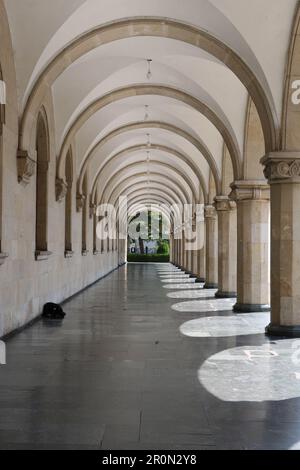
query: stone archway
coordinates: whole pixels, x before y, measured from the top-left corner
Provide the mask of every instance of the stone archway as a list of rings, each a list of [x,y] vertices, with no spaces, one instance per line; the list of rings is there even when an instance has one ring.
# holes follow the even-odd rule
[[[205,180],[201,172],[200,168],[195,165],[190,159],[181,153],[169,147],[164,145],[154,144],[141,144],[143,145],[138,145],[127,148],[113,155],[108,159],[105,160],[99,168],[94,178],[92,185],[91,192],[91,196],[93,200],[94,196],[94,192],[98,182],[101,173],[110,162],[114,159],[125,156],[129,154],[134,152],[138,152],[142,150],[158,150],[169,154],[186,163],[191,169],[197,177],[199,182],[205,199],[207,198],[207,190]]]
[[[150,162],[162,168],[162,175],[165,168],[170,173],[174,173],[187,184],[191,191],[193,198],[194,202],[198,201],[197,193],[197,189],[189,177],[175,168],[168,164],[152,158]],[[143,160],[138,162],[135,162],[118,169],[116,172],[112,173],[111,177],[103,187],[100,194],[99,193],[100,199],[100,204],[106,202],[102,199],[104,195],[107,188],[109,187],[111,180],[122,173],[127,170],[134,169],[144,164]],[[182,186],[180,185],[182,192],[187,196],[188,194]],[[154,173],[150,172],[150,176]],[[174,178],[170,178],[171,180]]]
[[[171,132],[184,138],[196,148],[204,157],[208,163],[212,171],[215,181],[216,187],[220,189],[220,180],[221,182],[220,174],[213,156],[201,138],[195,138],[187,132],[171,124],[158,121],[149,121],[147,122],[136,122],[125,125],[113,130],[97,142],[88,152],[85,157],[84,161],[81,166],[78,179],[78,189],[80,194],[82,183],[82,176],[86,170],[89,159],[93,157],[93,154],[111,139],[124,133],[140,129],[150,129],[148,128],[160,129]]]
[[[58,160],[57,175],[58,179],[63,178],[63,166],[69,146],[71,145],[74,137],[79,130],[88,120],[93,115],[110,104],[132,96],[154,95],[168,97],[179,101],[190,106],[197,111],[202,114],[215,126],[222,136],[227,146],[230,153],[235,174],[239,178],[240,172],[241,158],[238,143],[231,126],[225,124],[220,116],[218,115],[204,103],[192,96],[178,89],[167,86],[157,85],[143,85],[128,86],[115,90],[97,99],[86,107],[69,127],[63,140],[60,150]]]
[[[237,76],[247,89],[257,108],[262,123],[267,151],[278,149],[279,141],[279,124],[270,89],[266,90],[246,63],[238,54],[224,43],[206,31],[170,19],[149,17],[145,18],[135,17],[108,23],[84,34],[70,43],[54,58],[37,79],[26,102],[21,123],[19,148],[25,150],[29,148],[29,137],[34,118],[38,111],[43,96],[47,87],[52,85],[62,72],[71,64],[83,55],[99,46],[119,39],[140,36],[148,36],[163,37],[182,41],[204,50],[228,66],[233,73]]]

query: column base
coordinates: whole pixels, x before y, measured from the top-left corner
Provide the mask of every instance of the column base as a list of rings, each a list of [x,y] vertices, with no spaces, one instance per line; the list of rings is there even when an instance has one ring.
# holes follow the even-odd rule
[[[196,277],[195,283],[205,283],[205,279],[204,278],[200,278]]]
[[[262,312],[266,312],[270,311],[270,306],[266,304],[244,304],[236,303],[233,308],[233,311],[237,313],[243,313]]]
[[[215,295],[216,298],[235,298],[237,297],[237,293],[235,292],[226,292],[218,291]]]
[[[206,284],[202,287],[205,289],[216,289],[218,288],[218,284],[212,283],[204,283]]]
[[[265,328],[266,335],[271,336],[285,337],[294,338],[299,338],[300,336],[300,325],[293,325],[289,326],[281,325],[274,325],[271,323]]]

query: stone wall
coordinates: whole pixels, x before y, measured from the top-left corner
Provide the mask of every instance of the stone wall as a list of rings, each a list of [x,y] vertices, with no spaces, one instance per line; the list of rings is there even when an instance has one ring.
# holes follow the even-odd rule
[[[26,187],[18,183],[17,159],[18,141],[18,120],[16,80],[13,53],[6,15],[2,0],[0,0],[0,60],[3,77],[7,87],[6,121],[3,127],[1,176],[2,186],[2,206],[0,214],[2,222],[1,251],[9,254],[0,268],[0,337],[25,324],[40,314],[44,303],[48,301],[60,302],[74,294],[103,276],[118,266],[119,262],[124,262],[124,256],[119,258],[118,251],[93,255],[92,219],[88,218],[87,248],[89,252],[86,257],[81,255],[82,212],[76,212],[76,203],[75,184],[73,184],[73,224],[72,231],[74,255],[70,258],[64,258],[65,232],[65,202],[58,203],[55,198],[55,186],[56,164],[54,124],[51,93],[49,89],[43,100],[43,105],[47,114],[49,129],[50,151],[48,190],[48,248],[52,253],[46,261],[35,261],[35,213],[36,203],[35,199],[36,185],[35,174],[30,179]],[[35,142],[34,134],[29,141]]]

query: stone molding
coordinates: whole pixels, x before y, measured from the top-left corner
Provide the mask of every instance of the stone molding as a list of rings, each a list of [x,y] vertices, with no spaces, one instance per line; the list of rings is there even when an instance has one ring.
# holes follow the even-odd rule
[[[264,181],[258,180],[244,180],[240,181],[236,181],[231,184],[232,191],[229,196],[230,199],[235,202],[254,200],[269,201],[270,199],[270,189],[268,183]]]
[[[300,152],[292,152],[276,152],[268,154],[261,159],[261,163],[264,165],[264,174],[270,184],[287,183],[300,183]]]
[[[217,196],[214,200],[214,206],[217,212],[227,211],[231,211],[235,209],[236,209],[236,205],[235,201],[231,200],[230,200],[228,196]]]
[[[86,200],[86,196],[82,194],[78,193],[77,192],[76,199],[76,208],[77,212],[81,212],[83,208],[85,200]]]
[[[216,219],[217,217],[216,209],[215,209],[214,205],[206,205],[204,211],[205,215],[205,219]]]
[[[65,198],[67,191],[68,186],[66,182],[62,179],[60,178],[56,178],[55,184],[56,200],[56,201],[61,202]]]
[[[52,254],[52,252],[48,251],[42,251],[38,250],[36,251],[35,252],[35,260],[37,261],[41,261],[48,260],[48,259]]]
[[[18,182],[23,186],[24,186],[28,185],[32,176],[34,175],[36,166],[36,158],[31,157],[27,151],[19,150],[18,149],[17,158],[17,159]],[[36,157],[36,153],[35,156]]]

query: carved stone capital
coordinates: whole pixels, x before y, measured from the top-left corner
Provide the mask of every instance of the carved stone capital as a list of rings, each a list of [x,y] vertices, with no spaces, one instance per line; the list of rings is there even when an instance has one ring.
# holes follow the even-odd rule
[[[212,205],[207,205],[204,210],[205,218],[206,219],[216,219],[217,215],[215,207]]]
[[[264,174],[270,184],[294,182],[300,183],[300,152],[274,152],[276,153],[271,153],[265,156],[261,159],[261,163],[265,166],[264,170]]]
[[[56,201],[60,202],[65,198],[67,191],[68,186],[66,182],[61,178],[58,178],[57,176],[55,183]]]
[[[82,194],[77,193],[76,198],[76,208],[77,212],[81,212],[82,208],[83,210],[84,203],[86,199],[86,196]]]
[[[236,202],[251,200],[270,200],[270,190],[269,186],[265,181],[255,180],[243,180],[241,181],[237,181],[231,184],[232,191],[229,196],[230,199]]]
[[[227,196],[217,196],[214,200],[214,206],[217,211],[230,211],[235,209],[236,207],[236,203]]]
[[[17,158],[18,181],[21,185],[25,186],[30,183],[30,178],[34,175],[36,166],[36,154],[34,159],[29,155],[27,151],[19,150],[18,149]]]

